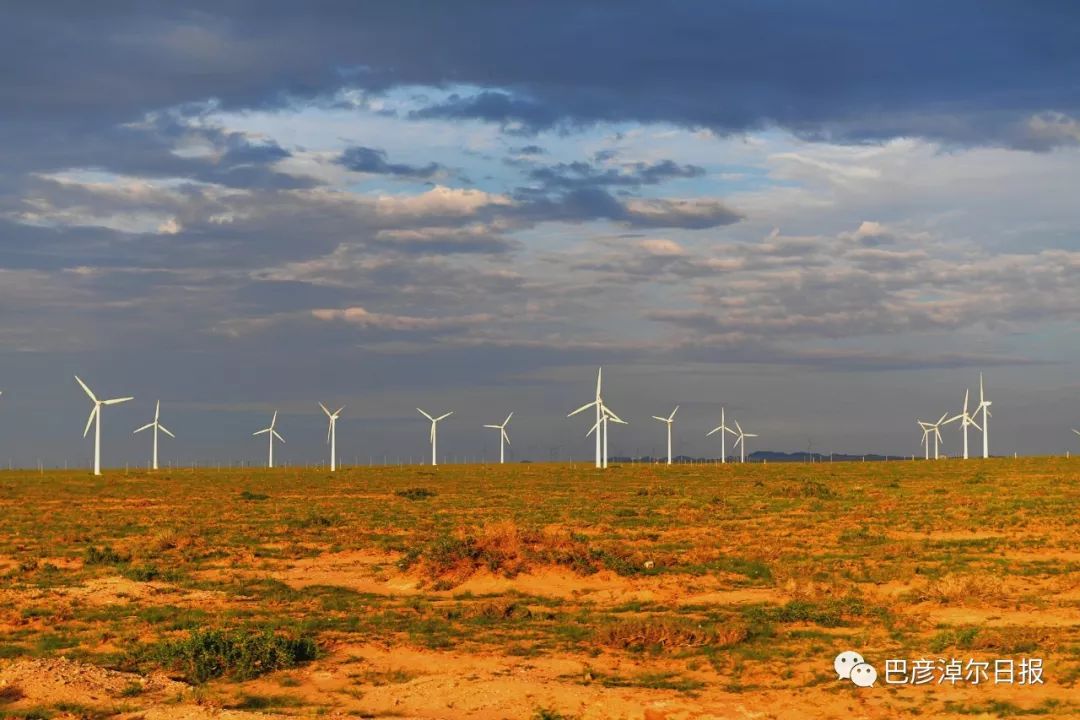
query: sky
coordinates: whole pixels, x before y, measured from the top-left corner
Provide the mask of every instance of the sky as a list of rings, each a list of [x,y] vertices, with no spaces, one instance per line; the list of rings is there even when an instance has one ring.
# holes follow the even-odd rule
[[[511,459],[590,459],[589,419],[565,415],[591,398],[597,367],[604,366],[606,403],[630,424],[610,430],[613,455],[663,454],[665,426],[651,419],[676,407],[675,453],[716,456],[720,408],[755,434],[750,450],[919,454],[918,419],[957,413],[983,372],[992,406],[991,451],[1039,455],[1080,449],[1069,427],[1080,425],[1080,7],[1070,2],[633,2],[225,2],[20,3],[6,8],[0,42],[0,465],[87,465],[93,447],[81,434],[91,405],[72,377],[77,373],[102,397],[136,396],[103,414],[104,464],[146,463],[150,438],[132,434],[162,401],[164,462],[256,463],[265,459],[264,438],[250,437],[280,410],[278,460],[296,464],[326,460],[325,420],[316,402],[345,407],[337,432],[342,462],[416,462],[427,452],[428,424],[415,408],[455,414],[440,425],[440,452],[448,462],[497,458],[498,431],[483,429],[513,411]],[[943,450],[958,452],[961,431],[948,427]]]

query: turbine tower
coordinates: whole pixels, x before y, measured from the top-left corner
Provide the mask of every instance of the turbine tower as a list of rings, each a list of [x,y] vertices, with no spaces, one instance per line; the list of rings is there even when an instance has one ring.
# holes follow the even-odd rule
[[[938,421],[934,423],[927,423],[929,430],[934,433],[934,459],[936,460],[940,459],[939,452],[940,445],[943,441],[940,431],[940,427],[945,424],[948,413],[944,413]]]
[[[133,397],[116,398],[107,400],[98,400],[89,387],[76,375],[75,378],[94,404],[93,408],[89,416],[84,432],[84,439],[90,430],[91,423],[95,424],[94,475],[101,475],[100,465],[101,423],[101,410],[102,406],[119,404],[134,399]]]
[[[319,402],[319,406],[329,419],[327,442],[330,446],[330,472],[336,471],[336,423],[345,406],[340,407],[337,411],[331,413],[326,406]]]
[[[423,410],[417,407],[418,412],[431,421],[430,440],[432,448],[432,459],[431,466],[437,466],[437,423],[453,414],[453,411],[448,412],[436,418],[433,417]]]
[[[624,425],[628,424],[620,418],[612,411],[600,402],[600,410],[601,418],[589,431],[586,435],[587,437],[596,431],[598,439],[602,433],[602,450],[601,463],[599,467],[607,469],[608,465],[608,423],[609,421]]]
[[[961,420],[961,428],[963,435],[963,459],[969,459],[968,432],[968,427],[973,425],[977,429],[981,430],[980,426],[976,423],[968,411],[969,391],[965,389],[965,398],[962,413],[946,420],[944,424],[948,424],[957,420]]]
[[[275,428],[278,412],[274,411],[271,423],[269,427],[253,433],[253,437],[263,434],[268,434],[269,440],[269,445],[268,468],[272,469],[274,466],[274,457],[273,450],[275,437],[283,443],[285,443],[283,437],[278,434]]]
[[[496,429],[500,430],[500,464],[504,464],[504,452],[505,446],[510,444],[506,428],[513,414],[512,410],[501,425],[494,425],[490,424],[486,425],[482,427]]]
[[[916,420],[917,423],[923,431],[921,443],[924,445],[924,459],[929,461],[929,434],[933,428],[933,424],[925,422],[921,420]]]
[[[722,464],[726,463],[726,438],[725,433],[737,434],[736,432],[726,425],[725,416],[725,410],[722,406],[721,415],[721,425],[707,433],[706,438],[717,432],[721,432],[721,462]]]
[[[985,398],[982,373],[980,373],[980,384],[979,388],[980,392],[980,401],[975,411],[976,416],[981,409],[983,415],[982,419],[983,449],[983,459],[989,458],[988,445],[988,417],[992,416],[989,411],[989,407],[992,403]]]
[[[652,416],[655,420],[666,423],[667,428],[667,464],[672,465],[672,431],[673,419],[680,406],[676,406],[672,413],[667,418],[656,416]]]
[[[152,470],[159,470],[158,457],[158,430],[166,434],[175,439],[175,435],[159,423],[160,407],[160,399],[156,403],[154,419],[153,421],[135,430],[133,434],[149,429],[153,429]]]
[[[758,437],[758,435],[744,432],[737,420],[734,420],[737,430],[737,438],[735,444],[740,446],[740,462],[745,464],[745,438],[752,437]]]
[[[601,423],[603,414],[602,411],[603,405],[601,393],[602,375],[602,366],[598,371],[595,397],[593,401],[569,413],[567,417],[571,417],[591,407],[595,407],[596,415],[596,424],[598,427]],[[595,467],[599,468],[603,467],[601,452],[601,445],[602,441],[599,433],[597,433],[595,445]]]

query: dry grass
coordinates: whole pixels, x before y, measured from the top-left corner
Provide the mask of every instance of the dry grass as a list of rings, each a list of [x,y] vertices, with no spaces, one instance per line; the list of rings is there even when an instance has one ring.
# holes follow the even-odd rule
[[[705,625],[688,620],[651,616],[643,616],[638,618],[621,619],[603,626],[596,631],[595,639],[601,645],[621,649],[658,649],[669,650],[681,648],[709,647],[726,647],[738,644],[748,638],[748,629],[743,625],[735,622],[725,625]]]
[[[1007,602],[1009,597],[1004,582],[1001,578],[988,574],[949,574],[932,581],[923,588],[915,592],[915,599],[920,602],[927,601],[947,605],[961,605],[971,603],[981,604]]]

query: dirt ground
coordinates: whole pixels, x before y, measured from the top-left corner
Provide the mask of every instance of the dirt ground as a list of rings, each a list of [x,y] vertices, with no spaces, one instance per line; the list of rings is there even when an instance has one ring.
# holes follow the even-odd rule
[[[85,475],[0,473],[0,601],[0,717],[154,719],[279,717],[629,719],[737,718],[1080,717],[1080,493],[1076,461],[1033,459],[793,466],[621,466],[604,473],[562,466],[347,469],[332,476],[322,471]],[[1042,683],[885,683],[885,660],[1021,661],[1042,660]],[[858,650],[878,672],[878,683],[865,689],[836,677],[832,658],[844,650]]]

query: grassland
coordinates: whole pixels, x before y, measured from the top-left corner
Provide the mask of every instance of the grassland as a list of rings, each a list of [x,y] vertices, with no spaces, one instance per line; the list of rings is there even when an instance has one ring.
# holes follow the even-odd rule
[[[1080,461],[1047,459],[778,465],[572,467],[543,465],[347,468],[335,474],[311,470],[112,472],[99,479],[83,473],[0,473],[0,717],[210,718],[225,707],[229,717],[290,716],[532,718],[1066,717],[1080,714]],[[882,672],[885,658],[1043,658],[1045,685],[879,686],[863,690],[835,679],[831,658],[856,648]]]

